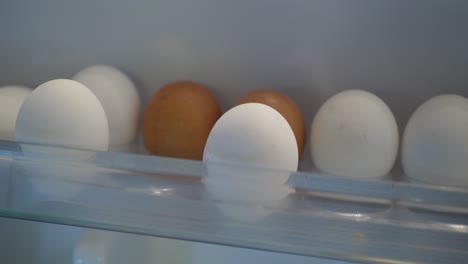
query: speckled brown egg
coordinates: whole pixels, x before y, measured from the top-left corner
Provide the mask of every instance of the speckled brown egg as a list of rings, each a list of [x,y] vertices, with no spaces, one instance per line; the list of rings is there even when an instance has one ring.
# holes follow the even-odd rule
[[[252,102],[262,103],[271,107],[278,111],[287,120],[293,131],[297,142],[299,154],[299,158],[301,157],[303,152],[305,141],[306,131],[304,119],[302,113],[296,103],[288,96],[278,91],[271,89],[260,89],[247,94],[242,97],[237,101],[236,105]]]
[[[201,160],[203,155],[204,148],[209,134],[215,123],[221,115],[221,111],[216,98],[207,88],[197,83],[190,81],[178,81],[163,86],[150,100],[144,113],[143,128],[144,145],[149,152],[154,155],[180,158]]]

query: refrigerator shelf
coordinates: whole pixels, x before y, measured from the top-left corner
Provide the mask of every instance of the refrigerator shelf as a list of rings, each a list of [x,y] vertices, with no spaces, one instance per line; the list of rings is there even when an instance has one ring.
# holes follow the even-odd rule
[[[369,180],[325,175],[318,172],[293,172],[269,170],[226,164],[205,164],[201,162],[114,152],[98,152],[0,141],[0,216],[14,218],[132,233],[295,254],[369,263],[461,263],[468,255],[468,189],[383,180]]]

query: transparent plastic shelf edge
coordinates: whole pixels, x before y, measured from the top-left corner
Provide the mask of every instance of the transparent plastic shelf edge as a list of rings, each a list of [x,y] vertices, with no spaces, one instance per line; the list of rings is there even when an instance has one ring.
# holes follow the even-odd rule
[[[238,189],[252,185],[253,182],[260,187],[280,188],[285,183],[296,190],[307,191],[327,197],[345,200],[375,202],[389,201],[410,204],[417,207],[428,208],[456,213],[465,213],[468,207],[468,190],[463,188],[428,185],[380,180],[371,180],[332,176],[314,172],[297,172],[293,173],[244,167],[236,165],[218,164],[210,164],[209,166],[215,173],[208,173],[206,164],[195,161],[113,152],[97,152],[85,150],[28,144],[6,141],[0,141],[0,158],[5,159],[15,157],[16,164],[22,163],[32,167],[36,166],[36,172],[41,171],[42,167],[56,167],[69,168],[67,173],[58,172],[42,174],[40,176],[97,185],[112,185],[111,181],[106,181],[106,176],[91,177],[97,173],[90,173],[86,176],[86,172],[92,172],[107,171],[115,175],[126,174],[150,175],[160,177],[168,177],[174,181],[179,179],[198,181],[203,177],[211,179],[213,184],[222,185],[237,185]],[[120,187],[124,188],[138,183],[137,177],[133,176],[126,181],[122,181]],[[71,171],[80,171],[81,176],[77,177]],[[251,199],[250,203],[255,203],[255,199]]]
[[[70,149],[0,141],[0,158],[11,161],[0,175],[6,184],[0,209],[1,216],[157,236],[282,252],[369,263],[407,262],[426,263],[457,263],[468,256],[468,218],[465,210],[468,206],[468,191],[460,188],[446,187],[330,176],[312,172],[285,172],[222,164],[204,164],[200,162],[131,154]]]
[[[337,198],[349,195],[349,199],[360,197],[364,199],[377,201],[379,199],[409,203],[423,207],[431,207],[456,212],[468,212],[468,189],[464,188],[432,185],[416,183],[398,182],[387,180],[374,180],[326,175],[319,172],[290,172],[261,169],[230,164],[211,164],[210,166],[216,173],[207,174],[207,165],[201,162],[127,153],[113,152],[103,152],[27,144],[7,141],[0,141],[0,155],[21,157],[22,160],[46,165],[52,163],[56,167],[58,162],[66,166],[77,167],[75,166],[88,167],[92,170],[107,169],[112,170],[116,173],[127,173],[162,176],[179,176],[173,179],[189,179],[196,180],[211,175],[223,184],[250,184],[254,181],[265,186],[272,183],[276,177],[276,185],[288,184],[291,188],[319,193]],[[67,177],[67,174],[60,174],[56,177]],[[24,153],[21,148],[26,148],[29,153]],[[74,180],[80,180],[80,178],[73,177]],[[101,179],[92,179],[97,181]]]
[[[319,173],[307,172],[298,172],[292,174],[288,181],[289,185],[294,188],[320,192],[324,192],[370,198],[390,200],[395,202],[408,203],[426,208],[431,207],[435,209],[444,207],[448,211],[468,213],[468,189],[464,188],[402,182],[397,182],[389,180],[377,180],[361,179],[331,176]]]

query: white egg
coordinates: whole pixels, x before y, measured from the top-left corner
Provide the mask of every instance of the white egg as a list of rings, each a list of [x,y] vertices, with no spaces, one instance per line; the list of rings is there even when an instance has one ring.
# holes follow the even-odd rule
[[[298,155],[294,155],[294,146],[295,138],[291,128],[286,120],[281,114],[271,107],[258,103],[247,103],[235,107],[226,112],[215,124],[210,133],[204,151],[203,160],[209,162],[223,162],[250,165],[257,167],[293,171],[297,170],[298,162]]]
[[[110,145],[126,145],[134,142],[137,136],[140,108],[140,98],[136,88],[132,81],[123,73],[114,67],[102,65],[96,65],[84,69],[75,75],[73,79],[83,84],[87,87],[95,94],[102,104],[106,113],[109,124],[110,138]]]
[[[407,124],[403,135],[402,146],[402,162],[403,168],[407,176],[414,180],[428,183],[448,185],[468,186],[468,100],[462,96],[454,95],[441,95],[432,98],[424,103],[413,113]]]
[[[208,192],[214,199],[227,202],[220,205],[221,211],[231,219],[246,221],[258,221],[270,213],[262,208],[266,203],[284,198],[291,190],[286,184],[290,171],[297,171],[298,161],[298,150],[294,133],[285,118],[274,109],[263,104],[255,103],[248,103],[234,107],[223,115],[216,123],[210,133],[204,151],[203,160],[207,165],[207,176],[203,179]],[[224,166],[220,164],[230,164],[230,166]]]
[[[9,85],[11,86],[6,86],[0,87],[0,95],[3,95],[13,99],[21,103],[22,104],[27,97],[31,94],[32,90],[31,88],[25,86],[17,85]]]
[[[370,178],[380,178],[389,173],[395,161],[397,155],[399,140],[397,123],[390,109],[380,98],[368,92],[359,90],[350,90],[337,94],[326,101],[320,108],[313,121],[311,128],[311,137],[310,141],[313,161],[321,171],[335,175]]]
[[[35,89],[23,104],[19,112],[16,124],[16,139],[21,142],[70,147],[104,151],[108,149],[109,135],[109,130],[106,115],[101,104],[95,95],[85,86],[75,81],[63,79],[59,79],[46,82]]]
[[[26,98],[33,90],[29,88],[24,86],[5,86],[0,88],[0,140],[15,140],[15,133],[16,121],[19,110],[23,102]]]
[[[15,158],[14,166],[20,175],[30,175],[26,177],[18,177],[18,180],[25,180],[30,189],[24,199],[47,197],[62,200],[72,199],[87,189],[85,185],[71,181],[70,178],[83,179],[95,178],[97,172],[89,171],[83,172],[81,168],[86,169],[81,163],[79,168],[72,168],[68,165],[57,161],[68,161],[79,162],[95,159],[96,153],[90,150],[104,151],[108,149],[109,135],[108,123],[103,107],[97,98],[87,87],[73,80],[59,79],[46,82],[35,89],[23,104],[19,112],[16,125],[16,138],[21,144],[23,156],[19,156]],[[67,149],[63,147],[79,148],[84,150]],[[64,175],[67,179],[61,179]],[[36,177],[28,177],[32,175]]]
[[[16,118],[18,114],[19,108],[22,106],[15,101],[15,100],[8,97],[0,94],[0,140],[15,140],[15,132]]]

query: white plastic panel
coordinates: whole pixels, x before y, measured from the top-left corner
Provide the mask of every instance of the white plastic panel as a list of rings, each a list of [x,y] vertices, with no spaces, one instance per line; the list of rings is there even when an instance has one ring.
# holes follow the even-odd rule
[[[363,89],[372,91],[386,100],[399,119],[401,127],[413,110],[424,100],[435,94],[451,92],[467,95],[468,41],[468,1],[416,0],[289,0],[220,1],[214,0],[140,0],[134,1],[94,0],[72,1],[48,0],[41,1],[19,0],[0,2],[0,29],[2,36],[0,51],[0,85],[14,83],[25,84],[34,86],[53,78],[70,77],[83,67],[97,63],[108,63],[119,67],[130,73],[141,89],[145,99],[164,83],[179,79],[192,79],[207,84],[216,92],[226,109],[244,92],[260,87],[272,87],[285,91],[297,101],[305,113],[307,124],[322,101],[338,91],[349,89]]]
[[[184,264],[188,263],[195,264],[216,264],[220,263],[229,264],[233,264],[244,263],[248,264],[260,263],[281,264],[285,263],[304,264],[351,264],[351,262],[345,262],[328,259],[315,258],[248,249],[231,247],[178,240],[105,231],[90,229],[86,229],[83,233],[73,253],[73,264],[101,264],[110,263],[114,264],[147,263]]]

